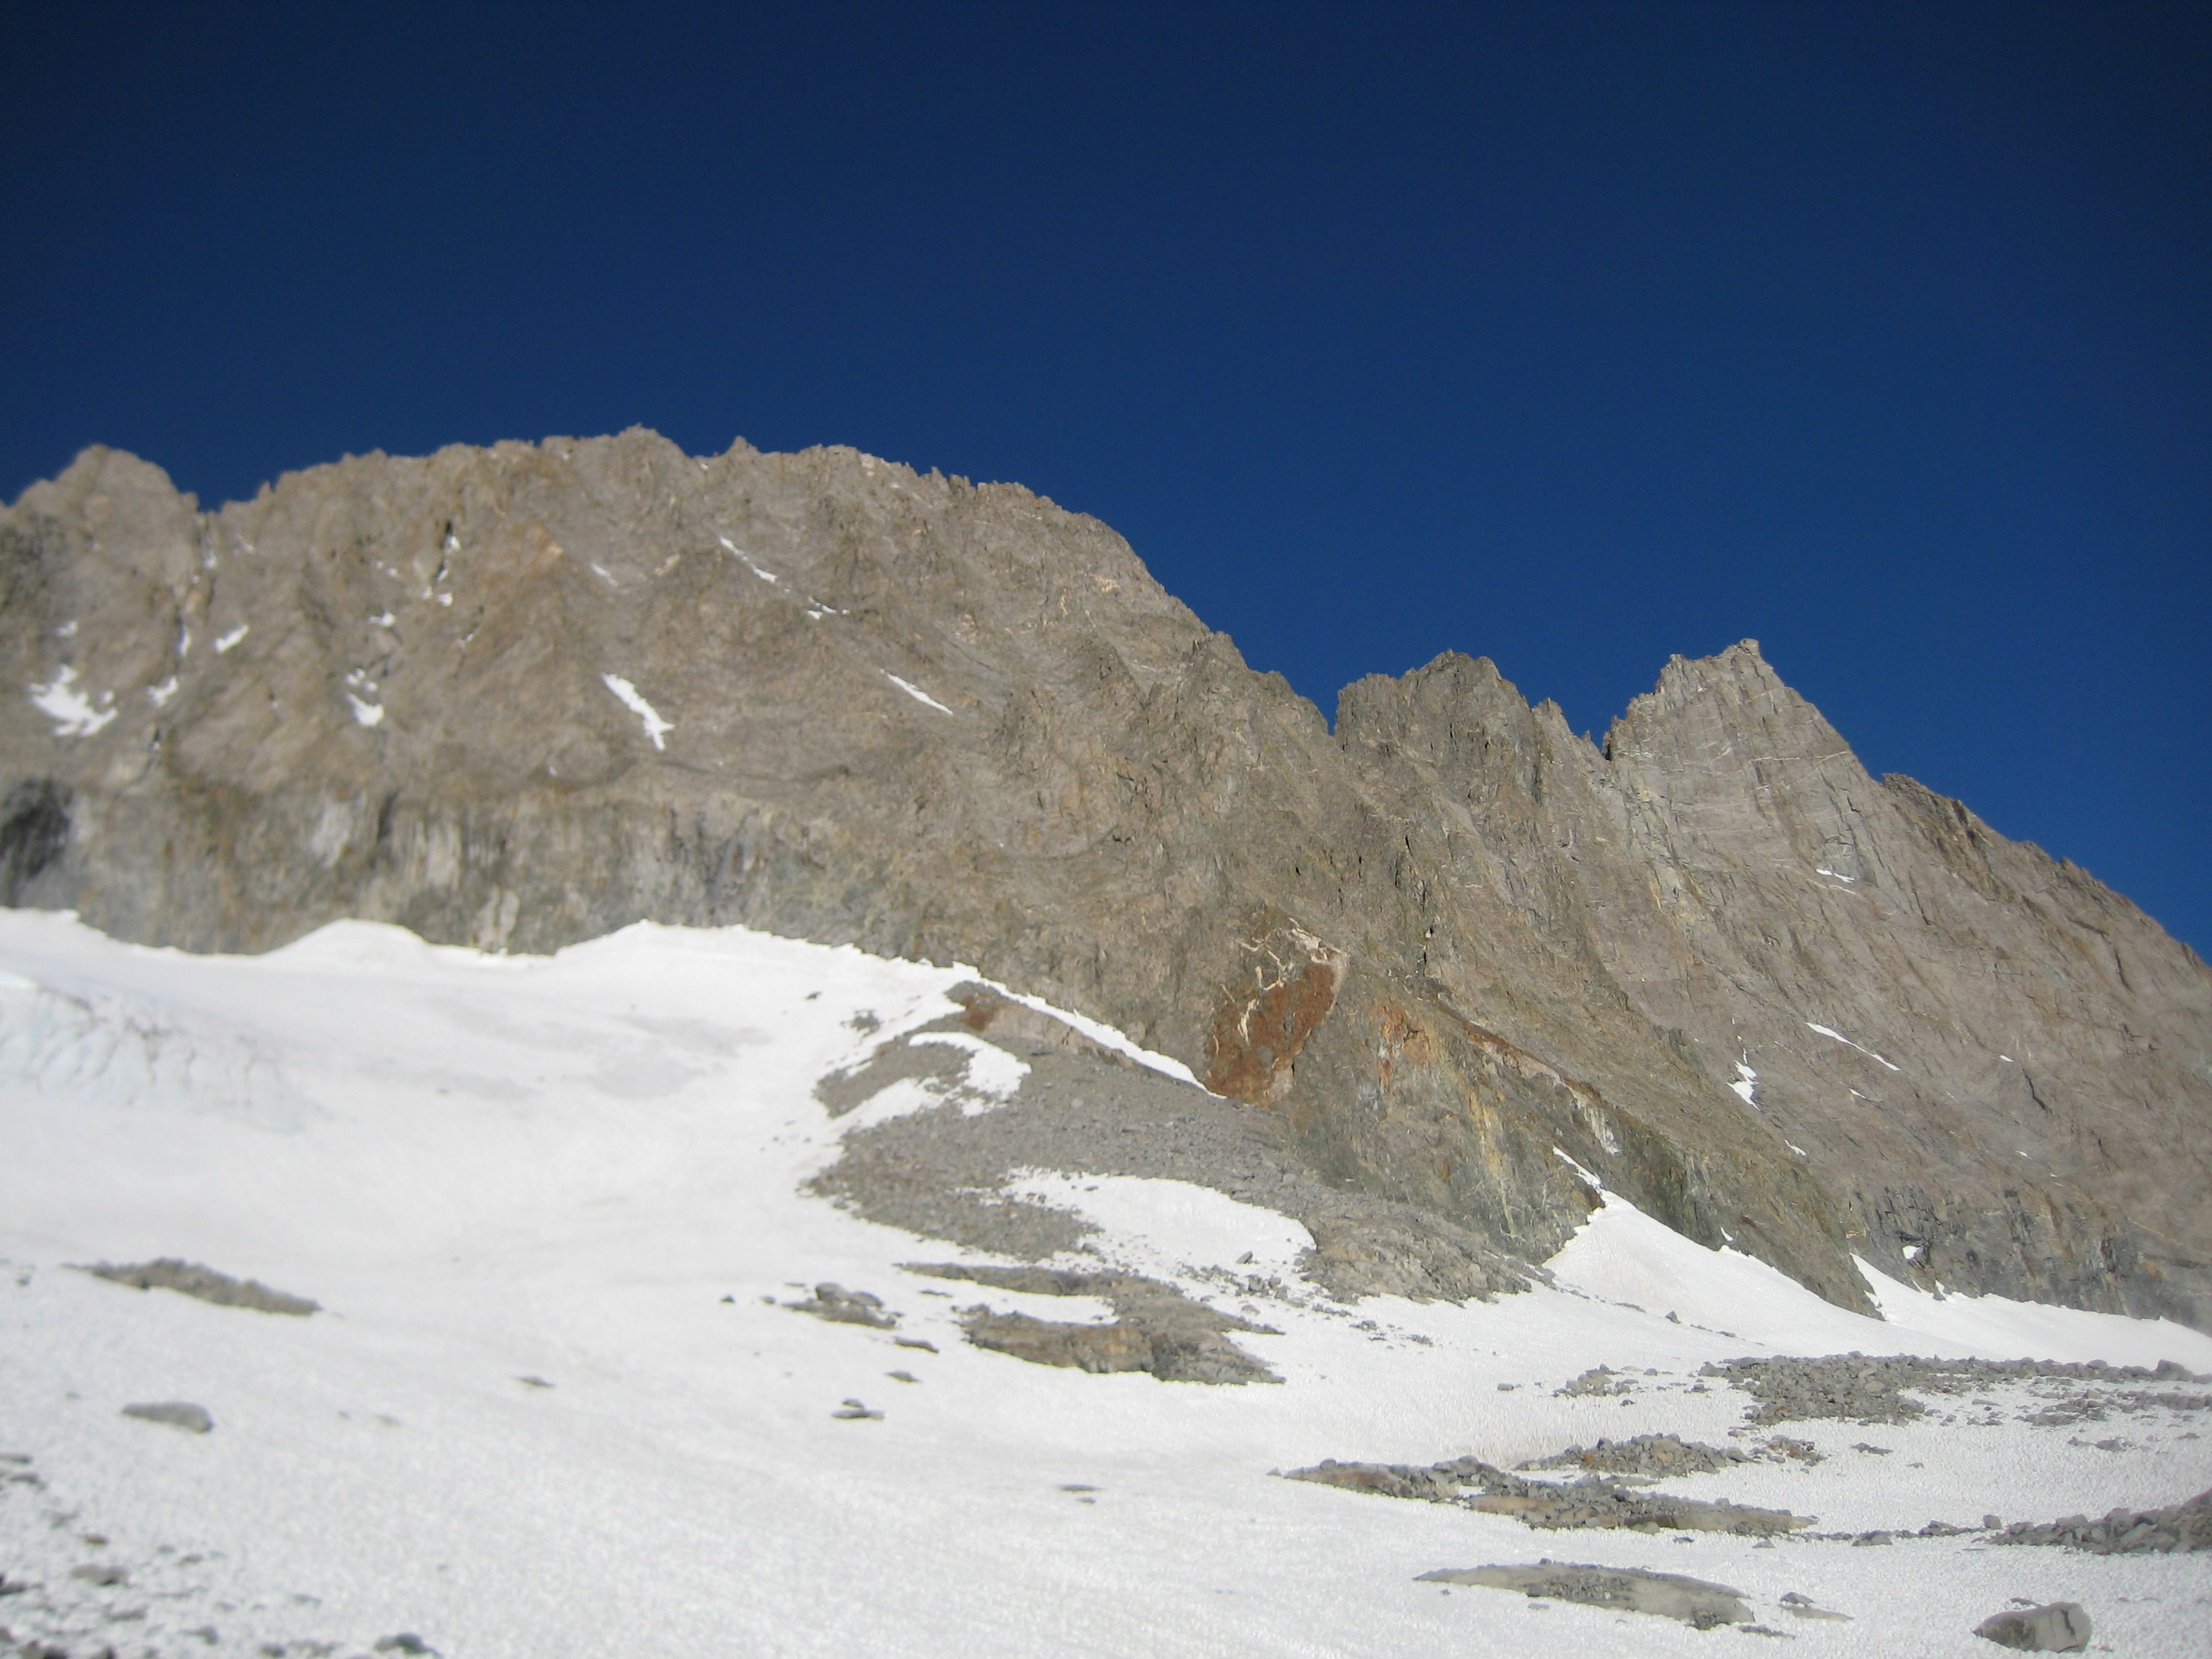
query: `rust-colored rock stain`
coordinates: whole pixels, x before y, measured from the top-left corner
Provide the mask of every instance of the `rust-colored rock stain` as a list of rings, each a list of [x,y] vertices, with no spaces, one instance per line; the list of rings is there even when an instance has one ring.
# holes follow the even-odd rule
[[[1291,1088],[1296,1058],[1312,1032],[1332,1010],[1349,966],[1348,954],[1288,922],[1243,947],[1255,957],[1250,982],[1226,987],[1212,1025],[1212,1062],[1205,1084],[1213,1092],[1255,1104],[1278,1104]]]

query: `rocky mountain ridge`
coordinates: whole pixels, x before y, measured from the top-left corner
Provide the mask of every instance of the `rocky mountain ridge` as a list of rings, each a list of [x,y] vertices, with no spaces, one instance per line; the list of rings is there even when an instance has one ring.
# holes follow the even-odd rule
[[[434,939],[543,951],[637,920],[750,926],[978,969],[1127,1030],[1267,1121],[1316,1176],[1532,1261],[1549,1254],[1589,1210],[1588,1172],[1692,1238],[1749,1250],[1845,1306],[1866,1305],[1854,1253],[1902,1279],[2212,1324],[2212,975],[2126,900],[1905,778],[1875,779],[1747,642],[1707,661],[1675,660],[1595,747],[1466,656],[1346,688],[1334,725],[1162,590],[1120,537],[1023,489],[925,475],[844,449],[694,458],[640,430],[614,438],[349,459],[208,514],[150,465],[96,449],[0,518],[0,899],[79,911],[116,936],[199,950],[264,950],[342,915],[398,921]],[[1438,1266],[1431,1294],[1480,1289]]]

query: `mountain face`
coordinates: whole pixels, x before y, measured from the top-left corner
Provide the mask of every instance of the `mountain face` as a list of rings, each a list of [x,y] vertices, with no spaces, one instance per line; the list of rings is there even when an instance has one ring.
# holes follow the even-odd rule
[[[979,969],[1127,1030],[1255,1115],[1320,1180],[1528,1261],[1551,1255],[1589,1210],[1583,1169],[1691,1238],[1749,1251],[1845,1307],[1867,1306],[1853,1254],[1917,1284],[2212,1322],[2212,972],[2124,898],[1906,778],[1870,778],[1835,731],[1745,643],[1706,661],[1675,660],[1595,748],[1480,661],[1457,655],[1346,689],[1334,725],[1160,589],[1120,537],[1018,488],[927,476],[843,449],[696,459],[640,430],[610,439],[346,459],[207,514],[151,465],[96,448],[0,518],[0,900],[70,908],[117,937],[200,951],[268,949],[341,915],[399,922],[433,939],[541,951],[641,920],[754,927]],[[1495,1285],[1441,1256],[1402,1289],[1455,1297]]]

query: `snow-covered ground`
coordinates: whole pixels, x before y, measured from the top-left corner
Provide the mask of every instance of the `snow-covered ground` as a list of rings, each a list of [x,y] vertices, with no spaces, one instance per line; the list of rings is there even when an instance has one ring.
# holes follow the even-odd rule
[[[115,945],[64,916],[0,911],[0,1626],[79,1653],[362,1652],[403,1632],[452,1657],[673,1655],[1704,1654],[1741,1646],[1739,1632],[1414,1579],[1429,1570],[1553,1559],[1690,1574],[1736,1587],[1764,1624],[1822,1651],[1872,1656],[1992,1654],[1971,1627],[2014,1601],[2082,1602],[2111,1652],[2195,1656],[2212,1648],[2212,1555],[2099,1557],[1955,1536],[1863,1548],[1840,1540],[1530,1530],[1513,1519],[1275,1478],[1327,1457],[1423,1464],[1469,1454],[1504,1467],[1573,1444],[1661,1431],[1726,1446],[1753,1401],[1698,1367],[1741,1355],[1849,1352],[2179,1364],[2212,1372],[2212,1339],[2172,1326],[1875,1285],[1889,1323],[1843,1313],[1746,1256],[1704,1250],[1613,1198],[1553,1263],[1554,1286],[1484,1304],[1338,1304],[1295,1280],[1297,1224],[1182,1183],[1033,1171],[1020,1190],[1094,1219],[1097,1252],[1280,1332],[1235,1338],[1285,1382],[1222,1388],[1042,1367],[965,1343],[953,1310],[979,1302],[1055,1319],[1108,1316],[1105,1306],[951,1285],[899,1269],[961,1252],[866,1222],[799,1189],[837,1155],[840,1131],[811,1093],[817,1078],[952,1010],[944,993],[971,975],[751,934],[639,927],[549,958],[491,957],[349,921],[261,958],[209,958]],[[1947,1400],[1908,1425],[1779,1424],[1827,1455],[1665,1481],[1665,1491],[1793,1510],[1835,1533],[2172,1504],[2212,1485],[2212,1415],[2150,1411],[2099,1427],[2027,1425],[2029,1384]],[[318,1299],[324,1312],[289,1318],[106,1283],[70,1266],[167,1256]],[[821,1280],[875,1293],[901,1318],[896,1331],[822,1322],[785,1307]],[[125,1404],[174,1400],[206,1407],[210,1434],[122,1416]],[[1626,1375],[1627,1394],[1560,1396],[1563,1383],[1601,1364]],[[1779,1600],[1794,1590],[1850,1621],[1793,1621]],[[1286,1298],[1241,1289],[1273,1273],[1291,1284]]]

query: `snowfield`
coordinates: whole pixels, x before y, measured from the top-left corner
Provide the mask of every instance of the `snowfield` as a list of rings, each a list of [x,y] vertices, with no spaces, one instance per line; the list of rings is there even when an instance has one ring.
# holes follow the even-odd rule
[[[1658,1431],[1746,1450],[1776,1432],[1815,1442],[1823,1461],[1756,1462],[1662,1481],[1665,1492],[1792,1510],[1829,1535],[2176,1504],[2212,1486],[2212,1411],[2168,1406],[2061,1424],[2023,1421],[2063,1389],[2014,1381],[1948,1398],[1903,1425],[1811,1419],[1743,1429],[1752,1397],[1700,1367],[1741,1356],[1849,1352],[2212,1366],[2212,1338],[2169,1324],[1922,1291],[1870,1273],[1887,1323],[1838,1310],[1746,1255],[1705,1250],[1610,1196],[1534,1291],[1486,1304],[1338,1303],[1296,1276],[1304,1230],[1283,1217],[1182,1182],[1027,1170],[1015,1194],[1082,1212],[1101,1229],[1079,1262],[1145,1273],[1274,1332],[1233,1339],[1284,1381],[1221,1387],[1037,1365],[966,1342],[957,1310],[978,1304],[1061,1321],[1111,1318],[1103,1299],[1044,1297],[902,1272],[901,1263],[990,1260],[864,1221],[800,1189],[872,1111],[977,1109],[900,1081],[897,1096],[834,1121],[811,1092],[817,1079],[956,1010],[945,993],[975,975],[750,933],[639,926],[548,958],[489,957],[347,921],[260,958],[205,957],[114,944],[64,915],[0,911],[0,1628],[70,1655],[437,1652],[458,1659],[684,1656],[1705,1655],[1743,1650],[1741,1631],[1416,1578],[1436,1569],[1562,1560],[1690,1575],[1739,1589],[1759,1626],[1820,1653],[1990,1656],[1974,1624],[2018,1602],[2079,1601],[2095,1620],[2097,1650],[2179,1658],[2212,1650],[2212,1553],[2113,1556],[1991,1545],[1981,1531],[1863,1546],[1840,1537],[1534,1530],[1508,1516],[1278,1478],[1328,1458],[1423,1465],[1469,1455],[1504,1468],[1572,1446]],[[178,1257],[321,1304],[295,1318],[107,1282],[76,1267]],[[791,1308],[823,1282],[880,1297],[896,1328],[825,1322]],[[979,1093],[997,1099],[1019,1079],[1014,1056],[963,1039]],[[126,1404],[200,1405],[211,1432],[123,1415]],[[1619,1392],[1555,1392],[1601,1364]],[[1787,1593],[1849,1619],[1797,1617]]]

